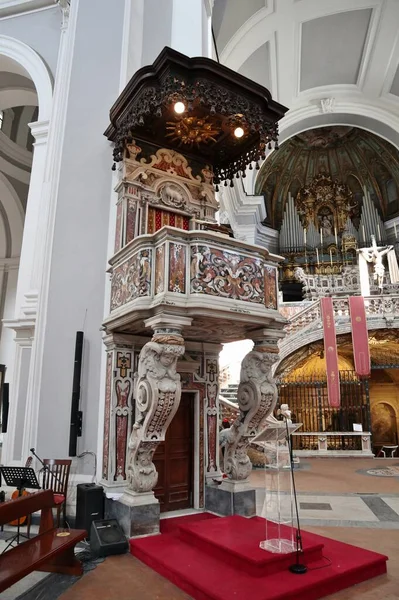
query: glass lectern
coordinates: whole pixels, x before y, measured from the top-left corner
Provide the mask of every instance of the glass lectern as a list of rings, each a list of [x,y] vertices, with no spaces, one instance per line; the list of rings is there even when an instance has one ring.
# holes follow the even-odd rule
[[[265,497],[261,516],[266,520],[266,539],[260,542],[260,548],[275,553],[290,553],[296,550],[295,522],[296,517],[295,510],[294,493],[291,468],[291,462],[289,436],[303,425],[284,421],[269,422],[264,429],[251,441],[262,449],[265,455]]]

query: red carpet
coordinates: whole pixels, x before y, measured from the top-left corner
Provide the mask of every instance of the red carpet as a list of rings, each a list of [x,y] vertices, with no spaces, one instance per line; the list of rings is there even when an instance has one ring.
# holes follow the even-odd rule
[[[204,512],[189,515],[181,516],[182,517],[162,518],[160,521],[160,530],[161,534],[174,533],[179,534],[181,526],[190,524],[196,522],[200,522],[206,520],[212,519],[219,518],[218,516],[210,513]]]
[[[293,575],[287,569],[295,560],[295,555],[280,555],[267,552],[259,548],[259,542],[265,539],[265,520],[258,517],[248,519],[238,516],[218,518],[206,513],[161,521],[162,535],[130,540],[131,553],[197,600],[315,600],[386,572],[386,556],[306,532],[302,534],[304,551],[300,560],[308,566],[308,572],[303,575]]]

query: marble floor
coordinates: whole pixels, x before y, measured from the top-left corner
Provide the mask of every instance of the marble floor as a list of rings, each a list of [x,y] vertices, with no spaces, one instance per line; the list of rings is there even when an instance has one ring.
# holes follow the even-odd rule
[[[388,574],[332,596],[330,600],[370,600],[378,595],[379,600],[398,600],[399,593],[399,460],[355,459],[303,459],[295,475],[301,525],[308,530],[388,555]],[[106,600],[130,600],[136,598],[142,600],[189,600],[188,596],[133,557],[127,554],[108,558],[100,564],[88,563],[85,574],[78,580],[57,575],[32,574],[30,583],[27,578],[0,595],[1,600]],[[254,470],[251,476],[251,484],[257,488],[257,513],[263,514],[265,499],[265,479],[270,495],[277,488],[272,476],[262,470]],[[290,480],[288,472],[283,488],[288,489]],[[41,581],[34,580],[36,576],[48,578]],[[381,534],[376,536],[374,529],[382,529]]]

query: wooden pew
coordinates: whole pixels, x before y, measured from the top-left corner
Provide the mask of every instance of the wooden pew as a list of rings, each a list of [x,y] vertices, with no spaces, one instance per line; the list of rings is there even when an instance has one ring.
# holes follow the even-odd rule
[[[74,575],[82,575],[82,563],[74,557],[74,548],[77,543],[87,537],[87,531],[68,529],[68,535],[61,535],[65,530],[55,528],[52,511],[53,505],[53,490],[45,490],[0,504],[0,525],[5,524],[34,512],[41,510],[40,526],[38,535],[21,543],[17,546],[0,555],[0,593],[33,571],[41,571],[56,572]]]

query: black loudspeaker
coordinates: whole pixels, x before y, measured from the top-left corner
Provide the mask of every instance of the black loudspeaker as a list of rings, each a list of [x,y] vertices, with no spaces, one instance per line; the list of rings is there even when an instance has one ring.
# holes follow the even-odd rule
[[[76,511],[75,529],[85,529],[88,533],[88,538],[90,538],[91,527],[92,521],[104,518],[104,492],[103,487],[93,483],[77,484]]]
[[[1,407],[1,433],[7,433],[8,418],[9,410],[9,384],[4,382],[2,390]]]
[[[83,339],[84,335],[83,331],[77,331],[76,334],[75,350],[72,395],[70,427],[69,450],[69,456],[77,456],[77,437],[82,436],[82,411],[79,410],[80,389],[83,347]]]
[[[128,550],[128,542],[117,520],[115,519],[110,519],[108,520],[103,520],[93,521],[91,525],[90,540],[90,547],[94,556],[99,557],[124,553]]]

